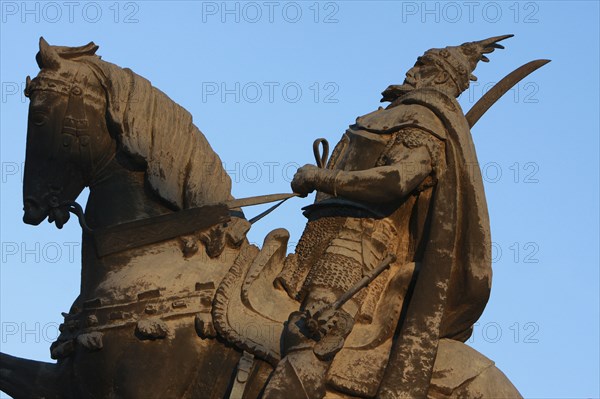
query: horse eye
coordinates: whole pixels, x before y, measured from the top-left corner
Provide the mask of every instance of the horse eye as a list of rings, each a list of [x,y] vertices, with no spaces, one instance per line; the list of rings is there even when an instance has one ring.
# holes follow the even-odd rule
[[[32,114],[32,123],[36,125],[37,126],[41,126],[45,124],[46,122],[46,116],[45,114],[40,112],[37,112]]]

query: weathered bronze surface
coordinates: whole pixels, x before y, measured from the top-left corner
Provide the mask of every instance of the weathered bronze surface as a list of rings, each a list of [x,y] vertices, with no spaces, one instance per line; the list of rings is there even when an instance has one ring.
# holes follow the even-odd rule
[[[56,365],[0,355],[0,389],[16,398],[460,398],[520,397],[519,393],[493,362],[464,344],[487,303],[491,281],[491,244],[487,207],[470,127],[509,87],[547,61],[541,59],[514,72],[476,106],[467,119],[456,99],[468,86],[477,63],[498,48],[507,35],[426,52],[407,73],[403,84],[388,86],[381,100],[392,104],[358,118],[343,135],[329,159],[327,141],[317,140],[314,148],[317,164],[300,167],[291,185],[296,196],[318,191],[315,203],[304,209],[308,222],[294,254],[286,255],[289,232],[279,228],[268,234],[261,249],[245,238],[250,225],[238,207],[283,195],[236,201],[231,195],[231,183],[217,155],[192,121],[190,114],[136,73],[101,60],[93,43],[79,47],[51,46],[42,39],[36,59],[41,70],[33,80],[27,79],[26,94],[30,100],[24,192],[24,222],[37,225],[47,218],[60,228],[68,221],[74,200],[85,187],[91,187],[84,218],[90,230],[83,233],[81,292],[60,327],[61,334],[50,348]]]

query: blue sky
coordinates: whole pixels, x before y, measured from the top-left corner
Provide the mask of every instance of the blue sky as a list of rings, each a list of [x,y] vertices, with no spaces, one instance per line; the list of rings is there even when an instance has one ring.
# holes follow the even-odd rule
[[[36,76],[38,69],[34,59],[40,35],[55,45],[81,45],[94,40],[103,59],[138,72],[192,113],[194,120],[223,161],[232,178],[235,197],[290,191],[289,183],[297,166],[313,162],[311,144],[317,136],[335,143],[350,123],[379,106],[380,92],[390,84],[401,83],[405,73],[425,50],[510,33],[516,36],[504,42],[506,49],[494,52],[475,72],[480,80],[459,98],[466,112],[494,83],[522,64],[537,58],[552,58],[552,62],[527,78],[490,109],[472,131],[483,173],[494,242],[494,278],[491,299],[469,343],[495,362],[527,398],[599,398],[599,189],[599,72],[599,9],[596,1],[423,2],[419,1],[251,2],[38,2],[2,1],[0,50],[1,114],[1,223],[0,308],[2,352],[49,361],[49,347],[62,316],[78,294],[80,266],[80,228],[73,222],[60,231],[48,223],[35,227],[22,224],[21,172],[25,154],[27,102],[21,93],[26,75]],[[271,228],[286,227],[296,242],[305,223],[300,211],[311,199],[293,199],[251,229],[250,240],[259,244]],[[260,207],[245,211],[249,217],[259,212]]]

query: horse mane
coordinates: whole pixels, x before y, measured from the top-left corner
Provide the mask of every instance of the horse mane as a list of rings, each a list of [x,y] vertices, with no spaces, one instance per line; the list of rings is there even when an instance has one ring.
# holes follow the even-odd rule
[[[162,198],[177,208],[181,209],[226,201],[231,199],[231,180],[223,168],[221,160],[211,147],[204,135],[193,123],[191,114],[144,78],[127,68],[123,68],[103,60],[94,53],[98,47],[91,43],[86,46],[76,47],[62,47],[52,46],[66,62],[82,62],[88,66],[103,86],[107,99],[107,115],[109,125],[121,148],[134,158],[143,159],[146,166],[146,178],[152,189]]]

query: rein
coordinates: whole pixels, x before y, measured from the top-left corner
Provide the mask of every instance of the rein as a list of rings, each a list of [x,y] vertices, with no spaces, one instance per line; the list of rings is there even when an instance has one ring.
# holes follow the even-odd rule
[[[82,206],[75,201],[67,201],[62,204],[68,206],[68,211],[72,213],[78,217],[79,224],[84,232],[89,234],[93,234],[93,231],[87,224]]]

